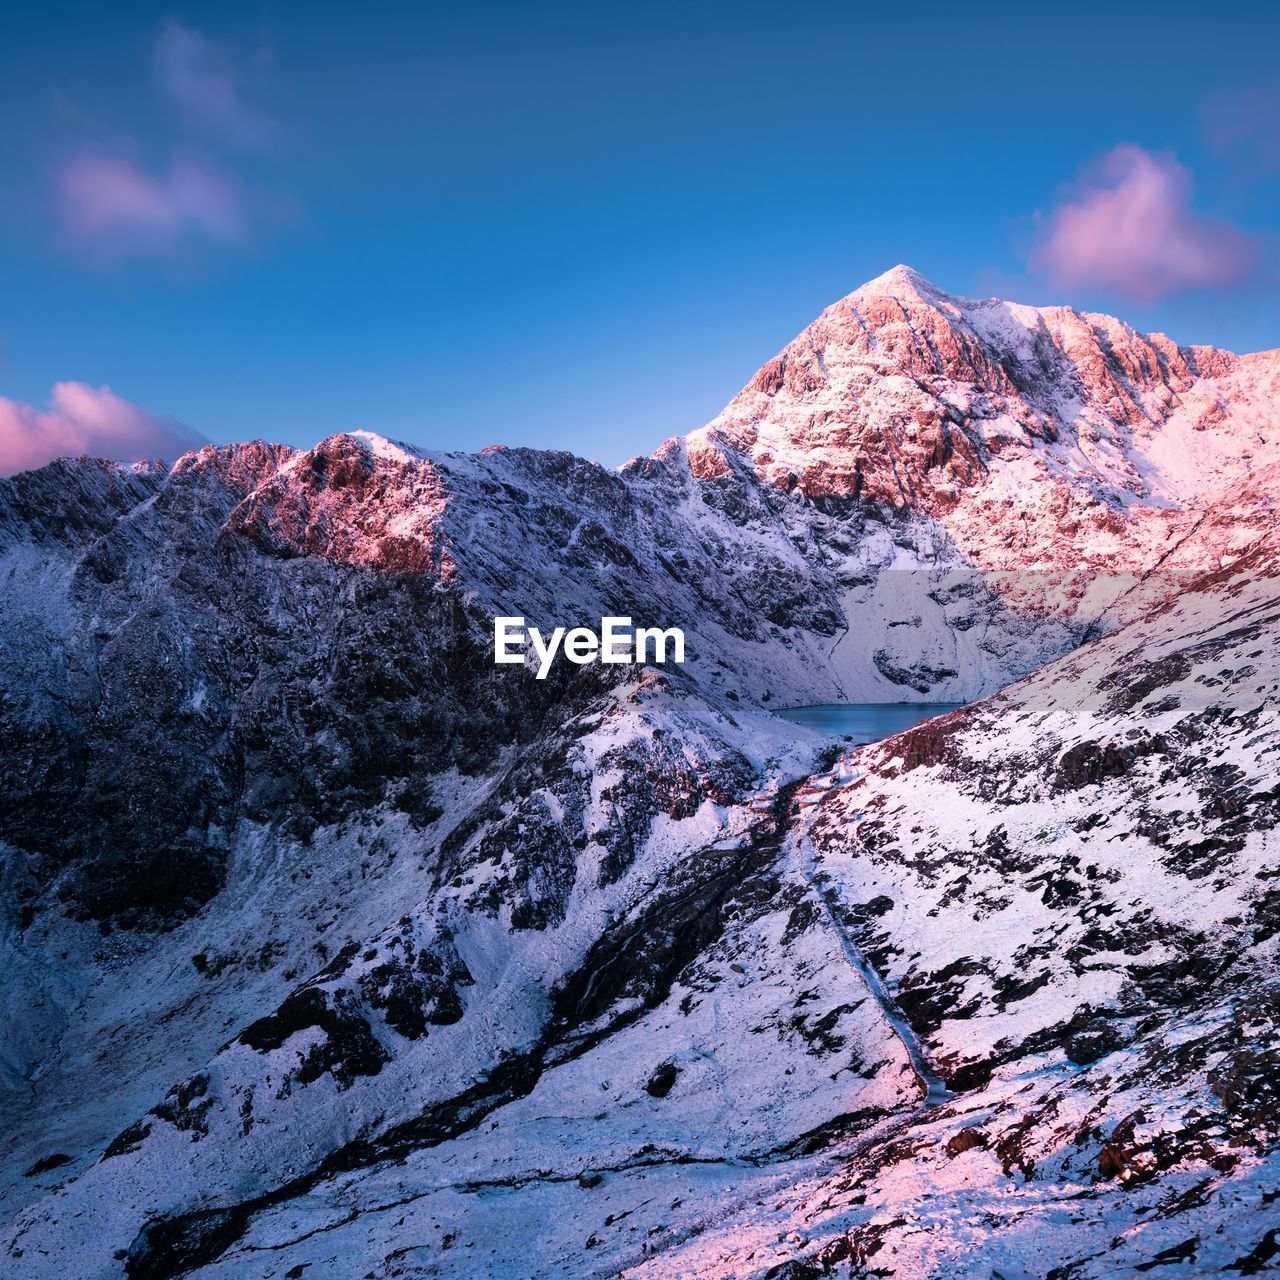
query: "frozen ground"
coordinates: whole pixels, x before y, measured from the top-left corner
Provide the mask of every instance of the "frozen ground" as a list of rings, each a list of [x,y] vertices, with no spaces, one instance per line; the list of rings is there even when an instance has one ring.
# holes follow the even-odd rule
[[[768,365],[714,423],[612,473],[560,453],[432,454],[357,433],[300,452],[256,443],[201,451],[166,469],[63,462],[0,484],[0,1000],[6,1031],[0,1051],[0,1274],[17,1278],[336,1277],[1105,1277],[1144,1269],[1253,1274],[1280,1257],[1276,849],[1278,640],[1273,540],[1277,358],[1183,348],[1105,317],[949,298],[902,268],[841,299]],[[547,682],[488,660],[493,614],[593,624],[605,612],[687,628],[691,659],[685,668],[615,673],[559,665]],[[771,715],[776,706],[876,699],[973,703],[854,753]]]

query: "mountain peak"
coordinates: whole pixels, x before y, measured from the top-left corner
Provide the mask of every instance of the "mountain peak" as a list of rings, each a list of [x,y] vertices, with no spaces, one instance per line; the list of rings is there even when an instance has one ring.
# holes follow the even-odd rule
[[[900,263],[867,282],[853,292],[858,295],[876,294],[897,297],[906,295],[922,298],[944,297],[949,296],[916,270],[908,265]]]
[[[353,431],[341,434],[357,441],[377,458],[403,463],[421,460],[423,456],[422,451],[415,446],[405,442],[393,440],[376,432],[363,429],[358,429]]]
[[[734,449],[769,483],[817,496],[855,496],[941,517],[967,531],[967,550],[989,564],[988,530],[1001,524],[990,512],[1011,490],[1039,492],[1045,509],[1061,510],[1088,495],[1116,511],[1142,506],[1152,528],[1193,496],[1237,483],[1280,443],[1262,424],[1268,421],[1280,371],[1263,356],[1244,362],[1210,348],[1181,348],[1165,336],[1141,334],[1113,317],[947,295],[910,266],[900,263],[830,306],[763,367],[710,425],[710,436],[691,435],[701,474],[717,474],[727,466],[716,451]]]

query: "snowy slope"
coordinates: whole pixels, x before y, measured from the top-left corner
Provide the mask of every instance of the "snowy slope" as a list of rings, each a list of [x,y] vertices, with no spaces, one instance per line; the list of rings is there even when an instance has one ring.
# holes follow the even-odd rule
[[[300,451],[258,444],[203,448],[165,469],[65,462],[0,483],[0,1001],[7,1032],[0,1053],[0,1276],[158,1277],[903,1274],[1105,1275],[1168,1247],[1204,1269],[1261,1251],[1273,1229],[1273,872],[1277,604],[1271,522],[1277,470],[1278,359],[1179,347],[1104,317],[949,297],[899,268],[830,307],[708,426],[612,473],[562,452],[425,452],[358,432]],[[549,680],[491,664],[489,623],[498,612],[545,626],[619,613],[688,630],[690,662],[658,672],[556,666]],[[971,700],[987,700],[847,759],[768,708],[841,699]]]
[[[1186,574],[1220,566],[1245,550],[1270,517],[1279,432],[1280,351],[1243,356],[1201,347],[1180,347],[1162,334],[1145,335],[1109,316],[947,296],[909,268],[897,267],[834,304],[766,366],[712,423],[689,437],[685,448],[709,474],[727,457],[744,456],[767,483],[824,498],[852,493],[937,518],[970,564],[988,573],[1011,575],[1013,596],[1052,609],[1102,613],[1139,577],[1155,569]],[[1224,502],[1237,508],[1231,523],[1213,521],[1212,512]]]
[[[800,1178],[777,1214],[709,1215],[693,1240],[628,1273],[643,1276],[759,1276],[787,1258],[820,1274],[952,1275],[1116,1276],[1178,1264],[1183,1274],[1255,1273],[1275,1267],[1280,1235],[1280,1121],[1275,830],[1280,801],[1280,593],[1273,545],[1164,608],[978,705],[928,723],[844,762],[811,827],[821,868],[856,940],[888,984],[954,1096],[942,1105],[920,1109],[891,1142],[856,1142],[839,1168]]]
[[[280,1276],[301,1265],[319,1274],[761,1276],[787,1261],[840,1275],[862,1261],[902,1276],[1020,1274],[1108,1275],[1173,1249],[1205,1271],[1266,1251],[1279,1175],[1269,1157],[1280,1130],[1273,1075],[1280,1039],[1271,840],[1280,795],[1276,567],[1259,552],[1250,562],[982,703],[860,752],[784,795],[785,826],[770,820],[770,791],[725,823],[655,829],[620,897],[579,896],[550,935],[530,937],[540,977],[513,978],[520,935],[484,937],[484,909],[450,915],[467,970],[462,1017],[405,1046],[364,1002],[378,1041],[396,1052],[374,1082],[380,1102],[363,1137],[320,1166],[305,1145],[314,1111],[347,1117],[374,1089],[301,1079],[313,1040],[305,1029],[265,1053],[234,1042],[209,1064],[186,1111],[148,1116],[150,1130],[23,1217],[18,1245],[31,1275],[56,1274],[69,1215],[132,1257],[129,1275]],[[571,750],[607,753],[627,744],[637,717],[673,729],[671,691],[653,680],[623,697]],[[530,1060],[527,993],[563,966],[564,945],[606,900],[615,904],[594,945],[569,947],[578,974],[562,986]],[[254,1185],[254,1161],[268,1191],[230,1198],[234,1219],[193,1217],[126,1241],[142,1206],[228,1204],[227,1189]],[[443,1109],[426,1104],[462,1060],[479,1086]],[[910,1063],[914,1044],[952,1089],[931,1106]],[[516,1050],[503,1066],[475,1069],[495,1026]],[[465,901],[488,870],[464,852],[452,888]],[[212,1202],[159,1173],[179,1166],[220,1187]],[[896,1008],[883,1009],[862,968],[870,961]],[[605,791],[621,776],[597,765],[584,779]],[[329,993],[362,990],[346,973],[319,983]],[[413,1121],[390,1124],[408,1081]],[[742,858],[726,882],[715,847]],[[252,1126],[243,1134],[243,1098],[253,1082]],[[693,743],[711,726],[681,726]],[[383,952],[351,965],[369,973]]]

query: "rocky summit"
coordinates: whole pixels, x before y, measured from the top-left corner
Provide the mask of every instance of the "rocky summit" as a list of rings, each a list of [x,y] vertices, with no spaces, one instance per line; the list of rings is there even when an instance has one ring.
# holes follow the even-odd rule
[[[0,1275],[21,1280],[499,1277],[1088,1279],[1142,1273],[1258,1275],[1280,1263],[1280,557],[1274,510],[1280,466],[1280,352],[1241,356],[1140,333],[1110,316],[951,297],[901,266],[832,304],[708,424],[613,472],[565,453],[496,448],[474,455],[419,450],[358,431],[301,451],[259,442],[199,449],[172,465],[63,461],[0,482],[0,1002]],[[683,666],[495,665],[492,636],[499,615],[542,627],[619,615],[686,635]],[[779,707],[872,701],[964,703],[960,709],[858,750],[778,718]]]

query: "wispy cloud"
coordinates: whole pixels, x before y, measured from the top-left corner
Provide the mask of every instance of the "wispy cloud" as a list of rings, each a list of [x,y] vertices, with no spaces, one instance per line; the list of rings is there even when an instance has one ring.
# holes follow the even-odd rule
[[[126,138],[109,150],[97,145],[77,147],[54,171],[56,211],[65,242],[79,257],[100,265],[141,258],[163,259],[214,249],[244,249],[294,212],[292,202],[262,180],[245,148],[260,147],[274,135],[274,122],[245,102],[237,72],[228,57],[206,35],[173,19],[161,26],[155,49],[156,88],[166,107],[161,119],[173,118],[180,135],[193,129],[200,131],[199,146],[189,136],[158,147],[153,143],[145,148]]]
[[[206,244],[232,246],[243,243],[249,233],[250,217],[247,198],[239,182],[221,167],[191,152],[178,151],[161,171],[149,172],[131,157],[86,151],[75,155],[57,174],[62,224],[80,245],[109,259],[170,254],[186,245]]]
[[[160,458],[171,461],[183,453],[208,442],[203,436],[171,418],[156,416],[119,397],[106,386],[96,388],[80,382],[68,381],[55,383],[47,410],[0,396],[0,476],[41,466],[58,457],[87,455],[125,461]]]
[[[1113,149],[1092,166],[1075,194],[1059,206],[1046,220],[1045,233],[1031,255],[1031,265],[1064,286],[1099,287],[1143,305],[1165,295],[1200,289],[1226,288],[1244,281],[1258,257],[1254,239],[1230,222],[1198,212],[1192,206],[1193,185],[1190,174],[1172,155],[1153,153],[1128,143]]]
[[[1245,180],[1265,179],[1280,174],[1280,85],[1263,85],[1215,95],[1207,100],[1201,110],[1206,139],[1216,154]]]
[[[171,18],[162,25],[156,42],[155,65],[159,88],[165,96],[185,113],[188,120],[213,131],[225,140],[243,146],[257,146],[269,140],[275,132],[275,125],[265,114],[250,105],[243,96],[238,72],[227,55],[204,34]]]

